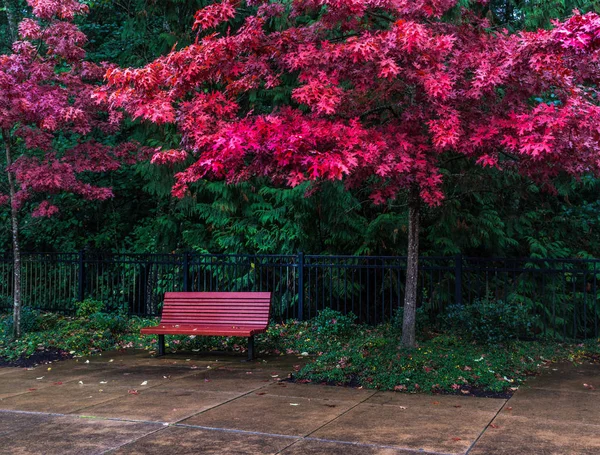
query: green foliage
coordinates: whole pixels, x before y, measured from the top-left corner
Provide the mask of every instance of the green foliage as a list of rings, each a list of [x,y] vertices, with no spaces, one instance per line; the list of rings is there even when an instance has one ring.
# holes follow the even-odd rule
[[[318,313],[311,323],[314,329],[320,337],[344,337],[350,335],[355,328],[356,316],[351,312],[345,315],[338,311],[328,308],[326,308]]]
[[[41,329],[42,325],[42,319],[40,316],[40,312],[36,310],[29,307],[21,307],[21,329],[23,333],[35,332]],[[0,326],[4,332],[7,337],[12,333],[13,329],[13,319],[12,315],[5,318]]]
[[[76,305],[76,316],[81,318],[85,318],[89,317],[93,314],[98,313],[104,308],[103,302],[91,299],[87,299],[81,302],[76,302],[75,307]]]
[[[598,11],[600,7],[597,2],[590,0],[491,0],[489,8],[497,23],[508,26],[513,30],[524,28],[531,30],[539,28],[548,28],[551,24],[551,20],[556,19],[564,19],[570,15],[575,8],[583,12],[594,10]]]
[[[89,315],[89,326],[94,330],[108,332],[114,335],[119,334],[127,333],[129,323],[128,318],[122,315],[97,312]]]
[[[298,374],[299,379],[343,385],[351,384],[371,388],[404,392],[439,392],[456,393],[476,391],[481,392],[504,392],[519,385],[528,374],[535,373],[542,364],[559,359],[580,360],[587,357],[596,358],[600,352],[600,345],[597,340],[578,345],[541,342],[529,342],[515,341],[505,344],[479,344],[454,333],[439,334],[419,343],[416,349],[408,351],[400,347],[401,336],[399,330],[390,324],[376,327],[356,326],[346,336],[332,337],[319,337],[316,320],[299,323],[295,321],[271,326],[267,334],[262,337],[259,346],[280,352],[295,354],[306,352],[314,355],[313,360],[301,369]]]
[[[528,307],[514,301],[505,301],[486,298],[474,302],[468,305],[450,305],[447,309],[445,320],[447,327],[463,335],[466,339],[470,339],[483,344],[494,344],[505,343],[523,337],[531,336],[531,330],[534,325],[534,319],[530,314]]]
[[[40,349],[51,348],[66,351],[78,356],[109,350],[121,349],[125,347],[140,347],[144,346],[139,333],[141,327],[152,324],[152,321],[102,313],[94,313],[86,317],[71,318],[55,314],[45,313],[38,316],[37,330],[27,332],[18,340],[13,340],[10,331],[0,331],[0,358],[7,360],[15,360],[21,357],[28,357]],[[10,323],[10,316],[0,316],[0,327],[7,327]]]

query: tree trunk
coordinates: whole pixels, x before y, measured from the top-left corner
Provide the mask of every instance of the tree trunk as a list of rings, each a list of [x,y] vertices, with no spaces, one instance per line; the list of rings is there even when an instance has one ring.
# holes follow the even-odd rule
[[[8,177],[11,214],[12,242],[13,250],[13,335],[16,340],[21,337],[21,309],[22,305],[21,286],[21,257],[19,239],[18,209],[15,204],[15,200],[16,188],[13,174],[10,170],[13,161],[9,132],[3,129],[2,133],[5,145],[6,153],[6,172]]]
[[[14,6],[12,0],[3,0],[4,7],[6,12],[7,19],[10,36],[12,42],[16,41],[18,37],[18,29],[17,22],[15,16],[15,12],[13,6]]]
[[[417,185],[413,185],[410,190],[409,197],[409,215],[408,238],[407,270],[405,288],[404,313],[402,335],[402,345],[406,348],[413,348],[415,344],[416,312],[418,279],[419,253],[420,201],[419,189]]]

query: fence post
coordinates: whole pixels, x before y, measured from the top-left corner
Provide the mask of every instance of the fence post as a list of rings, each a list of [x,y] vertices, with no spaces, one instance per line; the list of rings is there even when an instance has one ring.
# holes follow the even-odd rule
[[[462,294],[462,290],[463,260],[462,254],[455,254],[455,304],[463,304]]]
[[[297,313],[298,320],[303,321],[304,293],[304,252],[299,252],[297,256],[298,283],[298,315]]]
[[[78,301],[80,302],[84,301],[85,297],[85,263],[84,250],[79,250],[78,267]]]
[[[189,254],[190,253],[187,252],[183,253],[183,288],[185,292],[189,292]]]

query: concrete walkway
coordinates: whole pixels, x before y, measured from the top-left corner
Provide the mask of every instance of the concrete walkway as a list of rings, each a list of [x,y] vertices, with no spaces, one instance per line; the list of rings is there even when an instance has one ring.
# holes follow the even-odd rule
[[[240,357],[185,354],[152,359],[143,351],[62,362],[30,369],[0,369],[0,453],[5,454],[283,454],[473,454],[600,454],[600,392],[600,365],[557,365],[547,369],[542,376],[532,379],[509,400],[448,396],[413,395],[280,382],[304,361],[294,356],[274,357],[251,363],[242,362]]]

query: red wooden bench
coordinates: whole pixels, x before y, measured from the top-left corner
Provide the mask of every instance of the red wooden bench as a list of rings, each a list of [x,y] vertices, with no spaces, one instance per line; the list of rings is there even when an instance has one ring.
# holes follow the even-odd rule
[[[265,332],[269,321],[271,302],[271,292],[169,292],[165,294],[161,320],[158,326],[141,328],[141,334],[157,334],[159,338],[159,355],[165,355],[165,335],[229,336],[248,337],[248,360],[254,359],[254,335]]]

